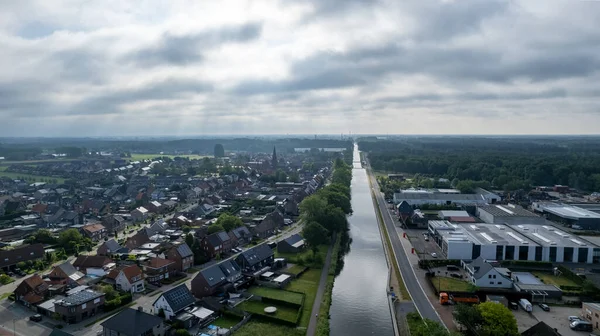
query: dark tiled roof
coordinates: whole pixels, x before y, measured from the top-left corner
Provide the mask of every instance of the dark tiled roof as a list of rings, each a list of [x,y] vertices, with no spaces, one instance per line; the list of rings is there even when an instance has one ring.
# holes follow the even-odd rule
[[[212,266],[207,268],[199,272],[198,276],[202,276],[205,279],[209,286],[215,286],[219,284],[225,280],[226,278],[225,274],[223,272],[219,266],[220,265],[214,265]]]
[[[86,268],[100,268],[113,261],[111,259],[104,256],[93,255],[79,255],[73,263],[73,267]]]
[[[230,238],[228,234],[224,231],[221,231],[217,233],[219,238],[222,242],[226,242],[226,241],[230,240]]]
[[[122,335],[140,335],[149,330],[159,325],[163,322],[163,319],[157,316],[142,312],[136,309],[128,308],[101,323],[103,327],[119,333]]]
[[[110,239],[104,243],[110,252],[115,252],[122,248],[122,246],[114,239]]]
[[[252,266],[268,258],[273,255],[273,250],[266,244],[262,244],[241,253],[239,257],[244,258],[249,266]]]
[[[521,333],[522,336],[561,336],[561,334],[559,333],[553,328],[548,325],[542,321],[540,321],[535,325]]]
[[[59,268],[68,276],[69,276],[78,272],[75,268],[70,262],[67,261],[57,266]]]
[[[195,303],[196,300],[188,288],[184,283],[180,285],[167,291],[160,296],[163,296],[175,314],[176,313],[189,306]],[[160,299],[160,297],[156,300]]]
[[[182,258],[193,256],[193,253],[189,246],[185,243],[183,243],[177,247],[177,251]]]
[[[219,237],[218,233],[214,233],[212,234],[207,236],[206,238],[207,240],[213,247],[221,245],[222,242],[220,238]]]
[[[242,271],[240,267],[234,260],[230,259],[231,260],[226,260],[217,265],[219,266],[219,267],[225,276],[229,277],[233,275],[238,274]]]
[[[242,226],[232,230],[232,231],[236,238],[238,238],[238,239],[250,236],[252,235],[246,226]]]
[[[295,234],[283,240],[287,243],[287,244],[292,245],[304,239],[298,234]]]

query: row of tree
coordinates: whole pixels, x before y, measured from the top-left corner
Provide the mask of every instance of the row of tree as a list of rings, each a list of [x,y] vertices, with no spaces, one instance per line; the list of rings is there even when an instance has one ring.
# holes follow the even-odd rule
[[[371,141],[358,141],[361,149],[369,152],[370,163],[375,170],[414,174],[424,174],[431,177],[443,177],[450,180],[469,181],[508,191],[527,188],[531,186],[561,184],[589,191],[600,190],[600,139],[596,138],[569,141],[569,139],[529,139],[525,138],[508,140],[504,139],[434,138],[409,138],[401,140]]]
[[[326,244],[332,236],[339,232],[344,232],[348,230],[348,223],[345,215],[352,213],[350,198],[350,185],[352,177],[352,168],[340,158],[337,158],[333,165],[333,172],[331,178],[331,184],[324,187],[314,194],[305,198],[300,204],[300,215],[305,224],[303,231],[303,237],[315,252],[319,245]]]
[[[84,236],[76,229],[68,229],[60,233],[57,238],[51,231],[45,229],[40,229],[26,239],[25,242],[29,244],[36,243],[40,243],[49,245],[53,245],[58,249],[63,249],[65,253],[70,255],[73,254],[77,255],[80,251],[90,251],[94,245],[91,239]]]

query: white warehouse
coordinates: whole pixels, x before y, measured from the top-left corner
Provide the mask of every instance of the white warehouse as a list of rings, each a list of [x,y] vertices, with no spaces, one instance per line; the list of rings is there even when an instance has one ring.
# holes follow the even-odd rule
[[[546,219],[527,210],[520,206],[512,204],[502,205],[493,204],[495,205],[488,205],[478,206],[476,214],[482,220],[487,223],[496,224],[505,224],[512,225],[524,223],[535,224],[546,224]]]
[[[534,224],[510,226],[499,224],[478,223],[474,224],[453,224],[446,221],[429,221],[429,231],[448,259],[474,260],[481,257],[487,260],[512,260],[589,263],[600,262],[600,248],[580,238],[570,235],[551,226],[539,225]],[[594,254],[599,254],[595,261]]]

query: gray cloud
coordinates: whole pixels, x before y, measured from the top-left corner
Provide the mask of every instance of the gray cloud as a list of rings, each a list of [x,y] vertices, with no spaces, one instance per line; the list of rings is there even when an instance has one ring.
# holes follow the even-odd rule
[[[256,23],[249,23],[237,26],[233,26],[187,35],[174,35],[170,33],[165,33],[155,45],[139,50],[126,57],[129,60],[144,66],[152,66],[169,65],[184,66],[189,64],[201,62],[203,58],[202,52],[215,47],[221,44],[230,43],[241,43],[250,41],[256,39],[260,36],[262,28],[262,24]]]

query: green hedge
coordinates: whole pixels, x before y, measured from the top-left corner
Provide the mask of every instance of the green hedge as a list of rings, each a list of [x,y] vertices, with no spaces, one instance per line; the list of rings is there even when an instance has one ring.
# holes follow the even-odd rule
[[[574,282],[579,285],[582,285],[584,281],[585,280],[578,276],[573,272],[569,269],[561,265],[559,265],[558,268],[562,273],[563,276]]]
[[[581,291],[582,289],[582,287],[580,286],[574,286],[562,285],[558,287],[564,291]]]
[[[105,302],[104,307],[104,312],[108,312],[123,306],[132,302],[132,296],[129,292],[119,296],[111,300]]]

